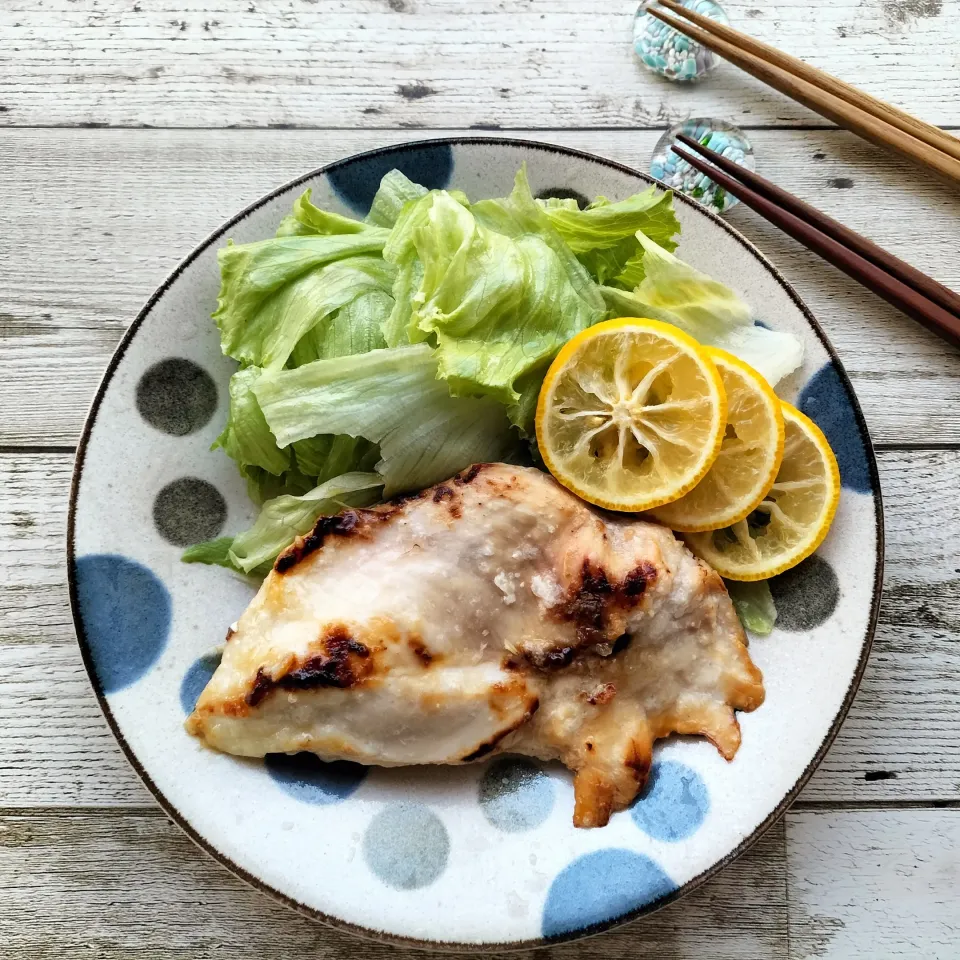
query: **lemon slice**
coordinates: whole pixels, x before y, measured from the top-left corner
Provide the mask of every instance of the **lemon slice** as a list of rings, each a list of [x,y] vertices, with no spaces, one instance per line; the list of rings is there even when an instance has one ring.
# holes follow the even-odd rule
[[[784,424],[780,401],[762,376],[741,360],[719,349],[704,347],[720,373],[727,399],[727,418],[724,436],[718,457],[702,480],[688,493],[678,500],[655,509],[652,513],[656,520],[678,532],[698,532],[726,527],[746,518],[758,507],[774,482],[782,460],[784,445]]]
[[[783,457],[775,482],[761,504],[746,518],[721,530],[685,534],[684,538],[692,550],[725,578],[742,581],[759,580],[774,576],[796,565],[813,553],[825,538],[836,513],[840,494],[840,476],[836,459],[823,433],[811,420],[790,405],[782,403],[785,426],[785,441]]]
[[[567,343],[548,370],[537,402],[536,429],[540,452],[548,469],[563,485],[587,501],[612,510],[641,512],[676,499],[694,487],[709,469],[719,451],[726,419],[726,400],[720,375],[713,362],[692,338],[671,325],[648,319],[617,319],[592,326]]]

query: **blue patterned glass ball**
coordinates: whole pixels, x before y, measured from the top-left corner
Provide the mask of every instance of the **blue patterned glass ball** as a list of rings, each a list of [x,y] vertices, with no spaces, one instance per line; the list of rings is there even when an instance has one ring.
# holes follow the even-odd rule
[[[687,82],[698,80],[714,69],[719,64],[719,58],[709,50],[650,15],[646,10],[650,4],[645,2],[639,8],[636,15],[634,29],[634,49],[641,62],[650,70],[672,81]],[[683,6],[728,26],[729,19],[721,6],[712,0],[683,0]]]
[[[713,118],[692,118],[670,128],[656,144],[649,166],[650,174],[665,183],[669,188],[695,199],[714,212],[723,213],[740,202],[672,151],[672,147],[677,141],[677,134],[683,133],[749,170],[755,170],[755,159],[752,145],[742,130],[726,121]]]

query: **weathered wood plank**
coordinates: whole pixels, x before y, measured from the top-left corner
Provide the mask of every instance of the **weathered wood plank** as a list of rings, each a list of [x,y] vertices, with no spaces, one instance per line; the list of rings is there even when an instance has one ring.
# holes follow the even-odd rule
[[[958,612],[960,549],[955,534],[960,517],[960,452],[885,451],[879,456],[887,511],[887,560],[885,598],[873,656],[855,705],[834,746],[801,798],[814,801],[931,801],[960,799],[960,619]],[[127,765],[101,716],[76,649],[62,562],[62,535],[71,462],[69,455],[6,455],[0,457],[0,555],[9,558],[9,581],[0,596],[0,803],[17,806],[138,805],[152,801]]]
[[[50,960],[83,955],[105,960],[127,960],[133,955],[153,960],[248,959],[254,955],[285,960],[305,956],[342,960],[361,954],[383,960],[411,955],[387,946],[364,941],[301,917],[238,880],[190,843],[177,827],[158,814],[36,813],[0,816],[0,960]],[[783,827],[781,823],[738,862],[690,896],[639,923],[574,945],[515,954],[521,960],[573,960],[577,958],[682,960],[705,955],[714,960],[787,960]]]
[[[914,810],[906,811],[794,811],[787,818],[788,886],[790,922],[790,957],[795,960],[818,957],[827,960],[868,960],[921,957],[942,960],[960,956],[960,913],[957,909],[958,865],[960,861],[960,810]]]
[[[883,452],[878,456],[885,509],[886,558],[884,592],[878,632],[869,665],[854,705],[835,744],[802,795],[802,799],[828,801],[960,799],[960,543],[956,540],[960,514],[960,452]]]
[[[4,698],[0,710],[0,804],[7,806],[114,805],[153,805],[154,801],[124,757],[107,726],[91,688],[77,648],[47,644],[12,647],[0,644],[0,692]]]
[[[751,851],[700,890],[649,919],[591,940],[546,952],[557,959],[576,956],[689,958],[843,958],[954,957],[960,949],[960,931],[955,910],[956,866],[960,852],[960,811],[953,810],[867,811],[793,811],[786,817],[786,865],[783,826],[777,827]],[[238,881],[190,844],[177,828],[160,815],[37,811],[0,817],[0,958],[49,958],[83,953],[111,960],[137,955],[151,958],[248,957],[251,941],[263,954],[285,958],[306,955],[352,957],[361,944],[346,935],[301,918]],[[396,956],[394,949],[368,943],[362,949],[376,956]],[[789,915],[789,941],[783,929]]]
[[[121,333],[169,270],[227,217],[279,183],[348,153],[408,138],[403,132],[5,131],[3,137],[5,231],[0,231],[0,258],[5,266],[0,306],[0,444],[69,444],[76,441],[95,385]],[[960,360],[956,352],[763,223],[751,212],[738,207],[728,216],[778,264],[822,321],[852,375],[876,440],[893,442],[960,441]],[[766,131],[753,134],[762,171],[950,285],[960,287],[960,267],[954,253],[960,198],[915,175],[910,168],[840,131]],[[549,139],[644,166],[658,135],[654,132],[608,131],[549,134]]]
[[[614,0],[586,5],[578,0],[555,0],[547,6],[527,0],[483,0],[465,6],[457,0],[267,0],[239,4],[226,0],[104,0],[93,6],[65,0],[9,0],[0,9],[0,32],[6,43],[0,70],[0,123],[11,125],[108,125],[180,127],[363,126],[545,128],[661,125],[696,112],[753,126],[822,123],[821,119],[727,64],[697,88],[665,82],[644,70],[631,49],[636,0]],[[958,0],[836,0],[811,12],[809,0],[782,0],[774,5],[748,0],[727,0],[725,6],[734,24],[937,124],[960,124],[957,76],[946,67],[941,34],[960,12]]]
[[[68,641],[72,633],[72,622],[66,594],[65,565],[65,535],[67,500],[73,461],[72,454],[53,455],[0,455],[0,553],[3,558],[3,582],[0,591],[0,646]]]

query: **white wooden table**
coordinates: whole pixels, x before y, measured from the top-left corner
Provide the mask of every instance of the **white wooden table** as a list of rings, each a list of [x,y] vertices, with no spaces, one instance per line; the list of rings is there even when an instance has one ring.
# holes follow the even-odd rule
[[[230,214],[288,178],[354,151],[412,138],[484,129],[576,146],[644,167],[662,128],[683,117],[718,115],[749,130],[762,172],[958,290],[960,196],[726,66],[697,88],[674,86],[647,75],[631,54],[632,0],[22,0],[4,0],[0,8],[0,958],[333,958],[396,954],[304,920],[243,885],[197,849],[168,821],[124,761],[102,718],[80,662],[67,600],[63,548],[67,492],[76,440],[95,386],[117,340],[147,297],[182,256]],[[740,208],[728,218],[772,257],[820,318],[854,381],[878,450],[888,526],[885,595],[873,657],[853,709],[824,763],[787,817],[748,854],[696,893],[650,919],[583,943],[536,953],[557,958],[960,958],[960,355]],[[734,23],[943,127],[960,128],[960,0],[724,0]]]

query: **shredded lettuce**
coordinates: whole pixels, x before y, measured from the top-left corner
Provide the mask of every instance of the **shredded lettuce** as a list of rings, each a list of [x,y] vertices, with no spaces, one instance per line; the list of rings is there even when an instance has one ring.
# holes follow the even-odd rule
[[[381,458],[376,468],[384,479],[386,496],[423,488],[447,478],[470,463],[501,460],[516,455],[518,444],[502,406],[488,399],[453,397],[437,373],[437,362],[429,346],[421,344],[332,360],[322,360],[294,369],[263,374],[254,388],[270,428],[282,446],[319,434],[346,434],[379,443]]]
[[[801,365],[803,358],[803,344],[791,334],[773,331],[754,324],[750,307],[725,285],[700,273],[638,232],[637,238],[643,249],[643,281],[631,292],[607,286],[600,288],[612,316],[635,316],[661,320],[675,325],[702,343],[727,350],[751,365],[773,386]]]
[[[772,631],[777,619],[777,612],[769,585],[767,581],[750,582],[724,581],[743,628],[759,636],[768,636]]]

